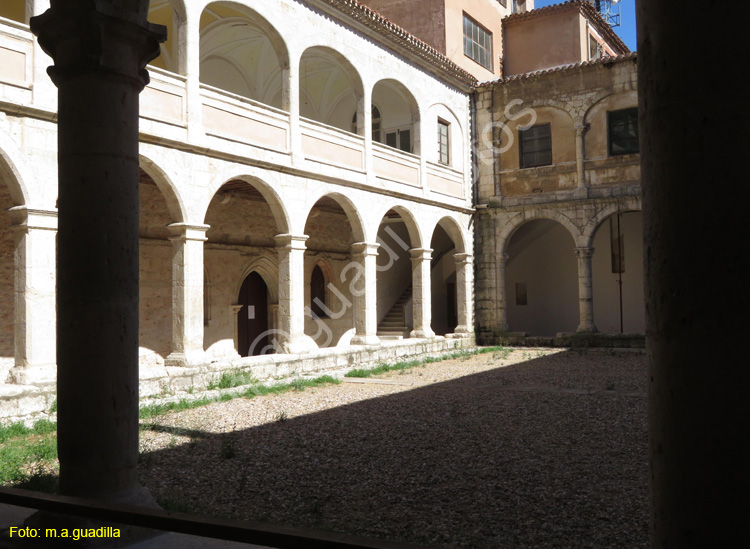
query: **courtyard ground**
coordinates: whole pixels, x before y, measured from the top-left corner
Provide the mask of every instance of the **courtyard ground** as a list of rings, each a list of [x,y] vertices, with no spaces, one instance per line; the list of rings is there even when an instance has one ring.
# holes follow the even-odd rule
[[[144,420],[141,436],[141,474],[143,482],[166,508],[209,515],[352,533],[445,548],[608,547],[648,547],[648,501],[645,355],[641,351],[516,349],[448,360],[366,378],[345,378],[341,384],[248,399],[240,398]]]

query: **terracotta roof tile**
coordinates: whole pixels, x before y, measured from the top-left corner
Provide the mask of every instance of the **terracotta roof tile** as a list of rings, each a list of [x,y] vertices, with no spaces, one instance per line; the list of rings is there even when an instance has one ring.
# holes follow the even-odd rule
[[[595,60],[575,63],[514,75],[509,77],[480,83],[477,87],[483,87],[496,84],[502,84],[514,81],[529,79],[545,75],[588,66],[612,64],[637,59],[637,52],[629,52],[629,53],[617,56],[608,56]]]
[[[365,5],[355,0],[318,0],[333,7],[361,23],[402,47],[417,55],[440,70],[449,74],[468,86],[474,86],[478,83],[475,77],[460,67],[434,48]]]

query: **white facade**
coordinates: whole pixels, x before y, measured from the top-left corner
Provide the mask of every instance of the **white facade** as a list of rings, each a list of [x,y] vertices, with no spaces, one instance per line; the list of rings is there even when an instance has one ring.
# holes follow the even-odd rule
[[[472,333],[471,188],[469,79],[446,60],[438,65],[419,53],[421,46],[401,47],[387,38],[382,23],[344,14],[340,8],[357,9],[347,1],[218,2],[152,0],[152,21],[166,25],[171,35],[141,97],[141,366],[191,366],[239,358],[238,315],[253,314],[238,301],[243,282],[251,273],[258,273],[267,286],[267,325],[279,353],[310,352],[322,347],[380,344],[378,326],[400,296],[413,287],[404,325],[413,338],[434,338],[430,318],[439,315],[443,333]],[[26,24],[29,16],[49,8],[49,0],[10,0],[0,8],[0,203],[0,383],[46,383],[54,377],[56,178],[56,91],[45,71],[52,61],[40,50]],[[325,317],[311,316],[311,277],[317,265],[326,276]],[[450,163],[441,165],[438,152],[438,121],[450,124]],[[455,319],[433,309],[433,301],[446,307],[445,284],[455,287]],[[383,253],[387,239],[396,257]],[[442,248],[431,253],[433,240]]]

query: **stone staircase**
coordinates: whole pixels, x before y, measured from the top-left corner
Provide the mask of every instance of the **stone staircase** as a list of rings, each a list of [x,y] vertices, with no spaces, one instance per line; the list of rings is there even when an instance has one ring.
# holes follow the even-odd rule
[[[400,339],[409,337],[410,331],[406,325],[405,316],[405,306],[412,296],[412,285],[410,284],[395,303],[378,325],[377,336],[382,339]]]

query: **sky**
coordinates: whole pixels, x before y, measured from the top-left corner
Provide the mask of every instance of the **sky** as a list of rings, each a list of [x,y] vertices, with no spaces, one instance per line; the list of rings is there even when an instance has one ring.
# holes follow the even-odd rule
[[[622,0],[619,4],[621,12],[621,25],[614,29],[630,49],[632,51],[636,51],[636,30],[635,7],[635,0]],[[535,0],[535,8],[539,8],[554,4],[560,3],[564,0]]]

